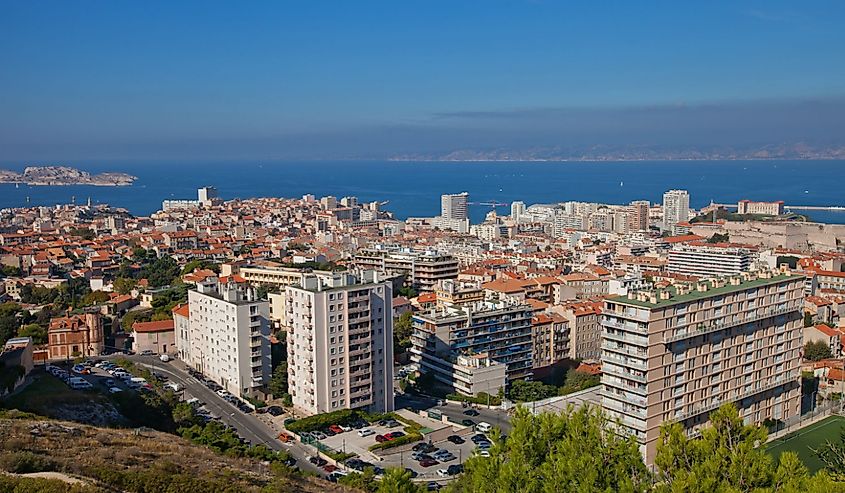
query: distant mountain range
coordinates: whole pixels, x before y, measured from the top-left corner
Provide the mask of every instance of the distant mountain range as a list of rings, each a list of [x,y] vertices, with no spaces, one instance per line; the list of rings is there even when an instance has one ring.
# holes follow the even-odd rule
[[[692,148],[688,149],[679,148],[629,147],[595,146],[583,149],[567,149],[555,147],[545,147],[522,149],[499,148],[495,149],[462,149],[439,153],[411,153],[394,155],[389,158],[396,161],[588,161],[695,160],[764,160],[775,159],[822,160],[845,159],[845,146],[815,146],[802,143],[743,148],[721,147],[709,149]]]

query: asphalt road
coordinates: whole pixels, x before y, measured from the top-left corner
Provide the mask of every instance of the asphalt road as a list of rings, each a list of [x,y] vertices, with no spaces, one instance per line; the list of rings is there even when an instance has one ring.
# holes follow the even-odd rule
[[[234,406],[220,397],[198,380],[190,376],[183,368],[184,364],[178,361],[173,361],[166,363],[158,361],[155,357],[134,355],[126,357],[137,364],[148,368],[152,371],[166,375],[170,381],[178,383],[185,386],[185,396],[195,397],[202,401],[211,414],[220,418],[222,422],[237,429],[238,435],[249,441],[254,445],[263,444],[274,450],[284,450],[297,460],[297,467],[326,476],[325,472],[309,462],[308,458],[316,454],[316,450],[300,443],[284,444],[277,439],[278,433],[254,414],[245,414]]]
[[[494,426],[500,427],[503,433],[508,434],[511,429],[511,424],[508,416],[503,410],[481,408],[475,409],[479,414],[478,416],[469,416],[463,413],[470,407],[464,408],[459,404],[453,404],[451,403],[443,406],[434,406],[433,409],[437,409],[447,416],[453,421],[459,423],[466,419],[470,419],[476,423],[486,422]]]

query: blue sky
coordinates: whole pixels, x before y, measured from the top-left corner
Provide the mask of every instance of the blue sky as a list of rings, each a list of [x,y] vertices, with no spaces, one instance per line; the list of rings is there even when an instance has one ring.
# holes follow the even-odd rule
[[[755,143],[770,137],[782,140],[834,139],[841,130],[845,75],[845,2],[562,2],[544,1],[236,2],[0,1],[0,10],[0,159],[211,157],[345,157],[498,145],[617,144],[692,145]],[[700,131],[700,138],[666,134],[671,128]],[[725,121],[735,122],[739,114],[743,123],[724,131]]]

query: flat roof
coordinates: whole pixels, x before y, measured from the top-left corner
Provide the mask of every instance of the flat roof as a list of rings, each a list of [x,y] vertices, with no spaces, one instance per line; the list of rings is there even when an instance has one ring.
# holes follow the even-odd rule
[[[691,284],[691,291],[683,295],[678,295],[675,286],[670,286],[664,289],[672,294],[668,300],[662,300],[658,299],[657,303],[652,303],[648,301],[642,301],[635,299],[631,299],[626,296],[619,296],[607,299],[607,301],[631,305],[648,308],[656,308],[668,306],[706,298],[745,290],[750,288],[770,285],[789,280],[795,280],[805,277],[801,275],[792,275],[782,274],[766,279],[760,278],[749,280],[742,282],[738,285],[732,285],[729,283],[722,287],[716,288],[712,288],[712,280],[701,280],[710,286],[706,292],[700,292],[695,289],[695,284]],[[654,290],[658,292],[661,290]]]

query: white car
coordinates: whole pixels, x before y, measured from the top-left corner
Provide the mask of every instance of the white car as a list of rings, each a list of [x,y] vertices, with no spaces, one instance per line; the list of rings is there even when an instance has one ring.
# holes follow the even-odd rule
[[[161,354],[159,358],[162,362],[169,362],[171,358],[170,357],[169,355],[165,354]]]
[[[366,437],[374,434],[376,433],[372,430],[368,428],[363,428],[357,432],[360,437]]]
[[[486,422],[481,422],[476,425],[476,431],[482,433],[487,433],[492,430],[492,425]]]
[[[180,384],[176,382],[168,382],[165,386],[166,388],[171,390],[174,392],[179,392],[185,389],[184,388],[181,384]]]
[[[117,387],[110,387],[108,390],[110,394],[115,394],[121,392],[123,390]]]
[[[437,475],[444,478],[449,476],[448,471],[445,469],[438,469],[437,471]]]
[[[344,431],[342,432],[346,432],[351,431],[352,428],[348,426],[344,425],[337,425]]]
[[[216,392],[216,393],[219,397],[224,398],[229,395],[230,395],[226,390],[222,389],[217,391]]]
[[[480,450],[478,453],[479,456],[484,457],[490,457],[490,452],[487,450]]]

